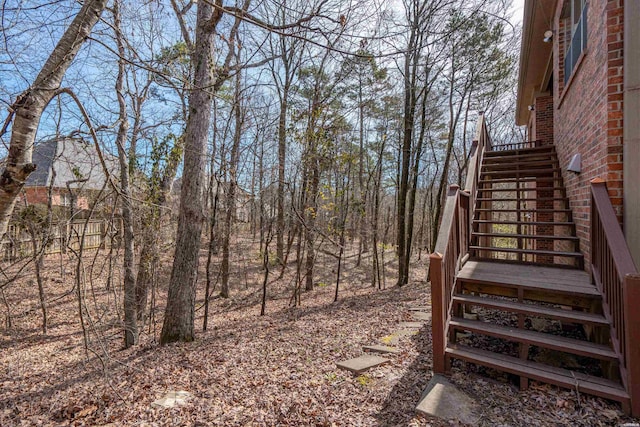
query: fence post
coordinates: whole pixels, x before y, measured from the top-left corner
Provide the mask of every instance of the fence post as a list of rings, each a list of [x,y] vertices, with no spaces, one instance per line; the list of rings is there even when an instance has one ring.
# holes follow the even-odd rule
[[[640,304],[640,274],[627,274],[624,279],[623,289],[625,338],[626,344],[625,365],[627,372],[627,387],[631,402],[631,415],[635,417],[640,417],[640,310],[637,309]]]
[[[431,293],[432,317],[432,338],[433,370],[434,373],[445,373],[445,324],[446,324],[443,294],[444,290],[443,283],[442,261],[443,259],[441,254],[435,252],[430,255],[430,271]]]

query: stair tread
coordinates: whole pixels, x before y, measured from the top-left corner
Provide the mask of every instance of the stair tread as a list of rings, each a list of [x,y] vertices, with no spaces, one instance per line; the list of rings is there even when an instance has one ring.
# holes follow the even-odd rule
[[[550,166],[555,163],[559,163],[559,160],[556,158],[538,160],[540,159],[526,160],[515,162],[490,162],[483,165],[483,167],[489,168],[500,167],[508,168],[509,167],[526,165],[533,166]]]
[[[535,191],[537,188],[478,188],[478,192],[512,192],[519,191],[523,192],[528,191]],[[565,191],[565,187],[559,186],[552,187],[543,187],[539,190],[550,191],[561,190]]]
[[[454,317],[449,321],[449,326],[459,330],[466,330],[513,341],[526,343],[537,346],[593,358],[604,360],[618,361],[617,356],[615,352],[607,346],[589,342],[533,331],[503,326],[480,321],[460,319]]]
[[[479,184],[500,183],[507,183],[530,182],[546,182],[561,181],[563,177],[559,176],[555,177],[537,176],[528,176],[520,177],[512,176],[514,177],[499,178],[483,179],[479,179]],[[536,189],[536,187],[527,187],[528,190]],[[509,171],[516,176],[517,171]],[[490,175],[490,173],[484,173],[483,171],[483,175]],[[543,189],[546,187],[541,187],[539,188]]]
[[[562,170],[559,168],[541,168],[537,169],[510,170],[494,171],[489,172],[482,170],[480,175],[505,175],[509,174],[510,175],[514,174],[518,175],[522,175],[538,173],[550,173],[559,172]]]
[[[547,198],[490,198],[476,198],[475,201],[487,201],[491,202],[495,201],[506,202],[515,202],[519,201],[523,202],[536,201],[540,202],[547,201],[568,201],[568,198],[564,197],[549,197]]]
[[[550,256],[571,257],[583,257],[583,253],[577,252],[558,251],[546,250],[528,249],[510,248],[492,247],[476,246],[474,245],[469,247],[469,249],[483,251],[499,252],[518,253],[527,254],[546,255]]]
[[[600,298],[600,293],[592,282],[589,274],[583,270],[553,267],[554,266],[541,266],[505,263],[496,261],[468,260],[457,274],[457,279],[468,283],[487,284],[546,292],[567,294]]]
[[[562,221],[512,221],[490,220],[480,220],[474,219],[473,222],[475,223],[494,224],[517,225],[538,225],[542,226],[546,225],[567,226],[572,226],[576,224],[574,222]]]
[[[472,236],[485,237],[512,238],[533,239],[561,240],[566,240],[579,241],[579,238],[575,236],[559,236],[555,235],[551,236],[547,235],[516,234],[510,233],[490,233],[472,232]]]
[[[520,164],[525,164],[529,162],[542,162],[555,163],[559,161],[555,153],[531,153],[529,154],[508,155],[500,156],[496,156],[484,157],[483,165],[496,165],[511,164],[515,165]]]
[[[622,385],[616,382],[561,368],[553,367],[536,362],[517,358],[457,344],[452,344],[446,348],[446,352],[449,356],[485,366],[509,373],[523,376],[535,380],[545,382],[572,389],[578,389],[583,392],[610,399],[627,402],[630,398]]]
[[[503,152],[493,154],[488,154],[486,151],[484,156],[485,164],[498,164],[510,161],[554,161],[558,159],[557,154],[553,151],[531,152],[521,152],[517,153],[513,152]]]
[[[551,318],[575,323],[606,326],[610,324],[603,315],[596,314],[574,310],[568,310],[557,308],[549,307],[537,304],[530,304],[514,301],[483,297],[471,295],[458,295],[453,296],[454,302],[464,303],[513,312]]]
[[[571,212],[571,209],[542,209],[538,208],[538,209],[533,208],[527,209],[528,208],[514,209],[506,209],[484,208],[476,208],[475,211],[482,212],[535,212],[550,213],[555,212],[564,213]]]

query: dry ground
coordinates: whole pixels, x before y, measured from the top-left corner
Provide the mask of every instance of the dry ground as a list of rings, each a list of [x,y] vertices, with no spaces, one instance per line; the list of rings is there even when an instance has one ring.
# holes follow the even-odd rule
[[[50,303],[50,327],[47,336],[41,333],[36,286],[25,276],[3,289],[6,306],[0,310],[6,319],[8,306],[13,325],[0,327],[0,426],[60,425],[219,426],[405,426],[450,425],[444,422],[415,415],[414,408],[430,377],[430,338],[427,323],[418,335],[400,338],[400,352],[389,364],[358,377],[336,369],[335,362],[360,355],[362,345],[375,344],[380,337],[397,330],[397,322],[412,320],[407,307],[430,303],[424,261],[414,261],[411,284],[401,289],[394,286],[392,253],[387,252],[387,290],[372,289],[364,268],[356,268],[353,256],[347,262],[339,302],[334,304],[335,262],[326,255],[320,259],[315,291],[303,293],[301,307],[290,307],[293,264],[282,280],[271,278],[266,316],[260,316],[260,290],[259,251],[247,242],[236,242],[232,294],[230,299],[214,298],[208,331],[201,332],[203,309],[197,310],[198,339],[193,343],[162,346],[157,345],[170,262],[167,256],[160,275],[157,317],[146,327],[139,346],[125,351],[121,347],[120,320],[121,291],[105,290],[108,269],[103,254],[86,258],[82,271],[87,279],[83,286],[89,351],[85,351],[76,295],[73,291],[75,264],[73,258],[47,259],[46,287]],[[617,425],[625,421],[615,404],[536,383],[527,392],[519,392],[508,382],[477,375],[474,368],[458,365],[451,380],[478,400],[483,411],[481,425],[493,426]],[[185,406],[172,409],[155,409],[150,404],[170,390],[185,390],[193,395]],[[198,294],[198,308],[203,300],[202,282]]]

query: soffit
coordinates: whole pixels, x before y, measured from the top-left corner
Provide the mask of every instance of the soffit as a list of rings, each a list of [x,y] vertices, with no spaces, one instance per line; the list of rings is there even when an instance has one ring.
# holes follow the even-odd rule
[[[544,32],[553,28],[553,19],[558,0],[525,0],[521,49],[520,56],[516,110],[516,125],[526,125],[529,117],[528,105],[532,104],[536,93],[541,92],[546,88],[541,87],[545,80],[545,76],[552,52],[553,43],[544,43]]]

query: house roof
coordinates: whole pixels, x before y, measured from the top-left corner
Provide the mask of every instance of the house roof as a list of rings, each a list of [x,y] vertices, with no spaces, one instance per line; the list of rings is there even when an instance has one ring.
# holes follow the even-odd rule
[[[81,139],[64,138],[44,141],[38,143],[34,146],[32,160],[37,166],[36,170],[29,176],[25,184],[28,187],[49,186],[55,170],[55,179],[52,187],[65,188],[68,182],[70,188],[80,188],[90,190],[99,190],[103,188],[106,180],[95,146]],[[119,165],[117,159],[112,155],[104,154],[105,161],[110,171],[117,178],[119,174]]]
[[[521,49],[520,57],[516,111],[516,125],[526,125],[530,114],[528,107],[533,101],[536,95],[544,90],[544,86],[553,68],[552,57],[552,43],[543,42],[545,31],[553,29],[554,16],[558,0],[525,0]]]

